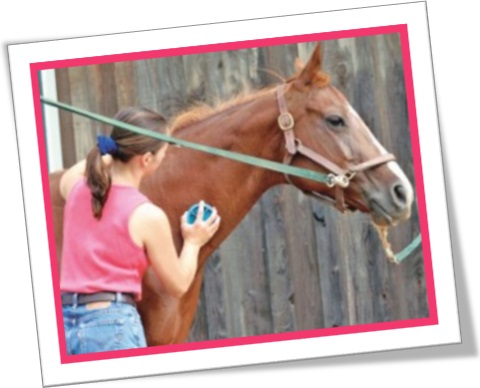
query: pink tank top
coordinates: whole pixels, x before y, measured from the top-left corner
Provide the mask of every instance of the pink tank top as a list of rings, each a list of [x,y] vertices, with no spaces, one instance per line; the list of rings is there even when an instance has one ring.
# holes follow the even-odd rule
[[[103,291],[133,293],[138,301],[141,297],[141,283],[142,277],[148,265],[144,249],[136,244],[131,238],[128,228],[129,217],[137,206],[150,200],[133,187],[112,184],[100,221],[94,218],[91,206],[91,194],[84,178],[72,188],[65,206],[62,255],[60,288],[62,292],[68,292],[91,293]]]

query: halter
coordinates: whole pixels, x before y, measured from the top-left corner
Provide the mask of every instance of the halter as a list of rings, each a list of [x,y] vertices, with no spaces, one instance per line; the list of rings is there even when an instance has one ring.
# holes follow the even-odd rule
[[[300,190],[309,195],[315,196],[332,204],[342,213],[349,209],[344,200],[344,189],[348,187],[352,178],[359,172],[367,170],[372,168],[395,160],[395,155],[388,153],[377,157],[365,162],[352,166],[347,169],[342,168],[310,148],[302,144],[301,140],[296,137],[294,131],[294,118],[288,111],[284,95],[285,84],[278,86],[276,90],[277,98],[280,114],[277,120],[280,128],[284,134],[286,146],[286,153],[283,160],[284,164],[290,165],[297,154],[303,155],[308,159],[321,166],[330,172],[327,176],[326,186],[331,187],[335,187],[335,201],[331,198],[314,191],[310,191]],[[285,174],[287,182],[298,188],[290,179],[289,175]]]

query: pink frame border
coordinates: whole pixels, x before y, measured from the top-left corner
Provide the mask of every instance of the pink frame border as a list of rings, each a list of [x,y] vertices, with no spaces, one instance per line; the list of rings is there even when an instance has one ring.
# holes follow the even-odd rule
[[[61,364],[108,359],[214,348],[319,337],[434,325],[438,324],[438,319],[426,208],[416,110],[407,24],[395,25],[290,36],[244,41],[214,44],[100,56],[30,63],[33,98],[35,113],[46,219],[51,265],[51,270],[55,302],[57,326]],[[430,317],[422,318],[348,326],[243,337],[150,347],[139,349],[112,351],[81,355],[70,356],[66,354],[66,348],[59,288],[52,210],[48,180],[48,169],[44,127],[38,73],[42,70],[125,61],[142,60],[155,58],[229,50],[235,50],[247,48],[325,40],[359,37],[392,33],[400,33],[406,91],[417,196],[420,227],[424,260],[426,286]]]

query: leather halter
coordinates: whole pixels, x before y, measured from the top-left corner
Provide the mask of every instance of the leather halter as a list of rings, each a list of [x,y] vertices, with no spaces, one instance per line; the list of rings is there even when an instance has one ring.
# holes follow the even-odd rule
[[[294,118],[288,111],[284,95],[285,84],[278,86],[276,90],[277,98],[280,114],[277,119],[279,127],[283,131],[286,144],[286,153],[284,157],[283,164],[291,165],[295,155],[299,154],[304,156],[329,171],[326,184],[329,187],[335,187],[335,200],[317,192],[301,190],[305,193],[314,196],[333,204],[342,214],[347,208],[344,199],[344,189],[348,187],[351,180],[357,172],[364,171],[395,160],[395,156],[390,153],[382,155],[365,162],[352,166],[350,166],[346,169],[342,168],[333,162],[327,159],[302,143],[295,135],[294,130]],[[285,175],[286,181],[294,186],[288,175]]]

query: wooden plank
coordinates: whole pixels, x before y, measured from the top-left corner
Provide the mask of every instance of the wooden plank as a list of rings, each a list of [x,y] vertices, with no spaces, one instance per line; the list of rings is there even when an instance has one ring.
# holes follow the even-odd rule
[[[115,64],[114,69],[114,73],[116,88],[116,101],[118,107],[122,107],[133,106],[138,105],[136,98],[138,93],[137,89],[137,85],[135,82],[135,65],[133,61],[131,62],[119,62]]]
[[[245,336],[247,332],[244,314],[244,307],[242,302],[244,295],[244,287],[243,282],[244,270],[246,270],[246,256],[244,248],[245,241],[241,239],[241,235],[240,228],[237,228],[224,242],[217,250],[221,258],[222,262],[224,290],[225,306],[225,317],[227,328],[228,338]]]
[[[291,186],[284,186],[282,192],[283,212],[284,216],[287,247],[286,251],[293,282],[295,311],[297,326],[297,330],[305,330],[323,327],[324,322],[321,289],[319,282],[319,269],[316,257],[316,245],[312,210],[311,203],[305,195]]]
[[[228,337],[265,334],[271,332],[271,313],[268,295],[268,282],[262,242],[262,232],[260,220],[261,214],[260,206],[257,205],[233,233],[222,245],[219,249],[220,254],[222,258],[225,290],[227,325],[230,329]]]
[[[155,92],[156,84],[154,81],[155,75],[153,70],[155,66],[155,60],[145,60],[141,61],[135,61],[134,64],[135,85],[139,86],[136,88],[135,105],[142,106],[162,112],[166,111],[160,107],[160,104]]]
[[[104,115],[109,117],[113,117],[117,113],[118,109],[117,97],[117,84],[115,76],[115,63],[108,63],[99,66],[99,87],[96,92],[100,98],[98,103],[99,107],[99,111]]]
[[[272,332],[272,326],[271,319],[272,313],[270,304],[268,279],[267,272],[267,265],[265,259],[265,249],[263,244],[265,240],[264,232],[261,221],[262,214],[260,204],[257,203],[247,217],[246,221],[241,224],[241,231],[243,232],[245,244],[243,250],[245,251],[246,257],[242,271],[242,277],[244,288],[243,307],[245,320],[246,334],[251,335],[267,334]]]
[[[312,202],[312,210],[315,221],[316,255],[318,263],[318,276],[321,292],[324,322],[322,327],[335,327],[348,325],[347,312],[347,307],[344,284],[339,259],[339,251],[337,243],[337,237],[335,233],[336,213],[335,209],[318,201]]]
[[[77,160],[76,155],[75,137],[73,129],[74,128],[73,121],[73,115],[63,110],[59,110],[60,131],[61,139],[62,156],[64,168],[68,168],[75,164]],[[57,97],[59,101],[69,104],[71,104],[71,93],[74,92],[71,87],[69,80],[69,72],[67,68],[60,68],[55,70],[56,83],[57,87]]]
[[[207,318],[208,338],[211,339],[216,339],[227,338],[227,332],[225,316],[225,306],[222,278],[222,266],[219,254],[216,251],[210,258],[206,266],[204,275],[205,281],[204,285],[205,299],[205,305]]]
[[[282,215],[281,202],[281,196],[280,188],[276,187],[265,194],[260,201],[262,212],[262,221],[265,232],[265,251],[266,255],[269,284],[269,296],[272,314],[272,325],[273,333],[296,331],[296,323],[294,309],[294,291],[286,255],[286,249],[285,222]]]
[[[351,240],[350,231],[348,225],[343,217],[335,213],[336,221],[334,224],[335,234],[334,238],[336,242],[335,243],[338,250],[337,254],[339,258],[339,267],[345,301],[346,306],[345,311],[348,325],[353,325],[357,324],[357,314],[355,300],[355,295],[356,291],[355,286],[355,267],[351,265],[351,257],[349,256],[350,250],[347,242]]]
[[[259,50],[258,62],[259,78],[262,85],[278,84],[280,83],[294,73],[294,66],[295,60],[298,56],[298,49],[297,45],[283,45],[281,46],[271,46],[265,47]]]
[[[392,301],[395,293],[392,294],[392,288],[388,278],[389,271],[393,270],[392,265],[386,257],[379,238],[378,233],[372,223],[368,222],[364,226],[362,234],[365,253],[368,261],[370,285],[373,310],[373,321],[380,322],[391,321],[393,317]]]
[[[80,108],[94,111],[95,107],[90,98],[89,88],[90,88],[92,84],[91,77],[91,66],[85,67],[73,67],[69,69],[69,79],[71,90],[74,91],[71,96],[71,104]],[[100,124],[93,123],[92,120],[77,115],[73,115],[73,126],[76,150],[75,151],[77,160],[84,159],[95,143],[95,138],[98,131],[94,128],[98,128]]]

